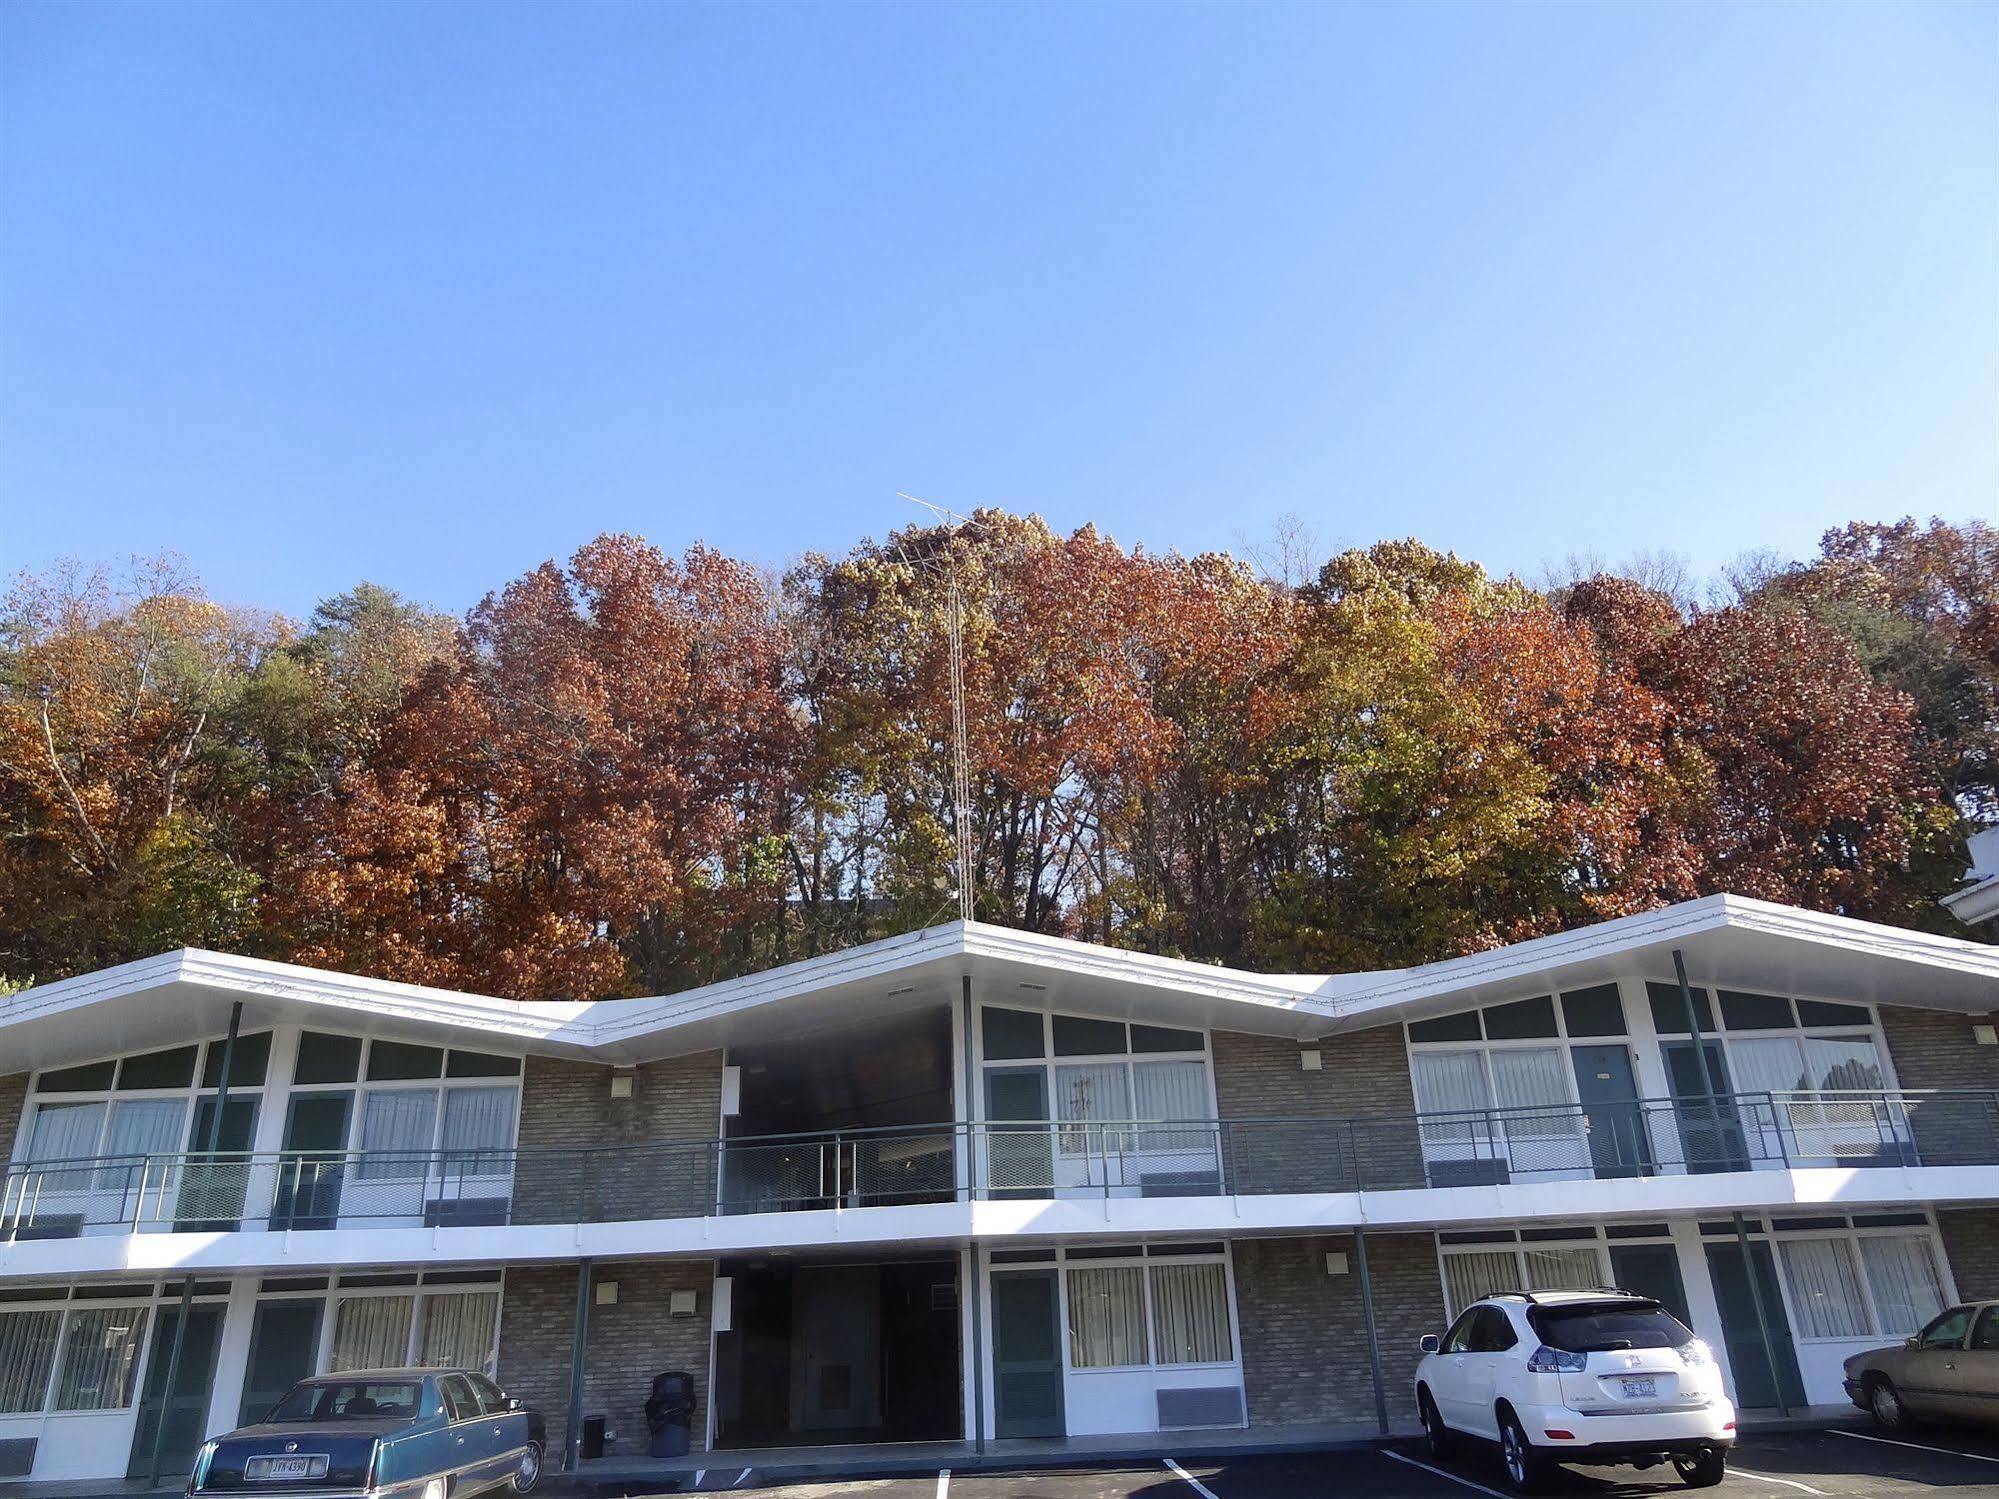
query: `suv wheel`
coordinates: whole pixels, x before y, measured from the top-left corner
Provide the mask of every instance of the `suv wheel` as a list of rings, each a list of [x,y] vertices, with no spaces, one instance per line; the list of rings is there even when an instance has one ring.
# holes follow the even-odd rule
[[[1900,1431],[1908,1429],[1913,1423],[1908,1411],[1891,1381],[1882,1376],[1873,1381],[1869,1394],[1869,1410],[1876,1424],[1885,1430]]]
[[[1451,1455],[1452,1445],[1450,1431],[1443,1421],[1434,1400],[1426,1388],[1419,1392],[1419,1416],[1425,1432],[1429,1455],[1435,1460],[1445,1460]]]
[[[1547,1478],[1548,1464],[1528,1440],[1517,1418],[1509,1409],[1500,1412],[1500,1442],[1501,1456],[1508,1480],[1515,1492],[1528,1494],[1539,1493]]]
[[[1708,1487],[1720,1484],[1725,1476],[1726,1462],[1726,1448],[1706,1448],[1697,1455],[1675,1456],[1672,1462],[1687,1487]]]

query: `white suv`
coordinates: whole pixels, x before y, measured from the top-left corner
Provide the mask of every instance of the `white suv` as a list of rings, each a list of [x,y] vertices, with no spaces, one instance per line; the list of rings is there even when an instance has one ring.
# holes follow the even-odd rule
[[[1736,1431],[1735,1413],[1709,1348],[1657,1301],[1620,1290],[1497,1292],[1466,1308],[1443,1336],[1425,1335],[1413,1389],[1433,1456],[1446,1457],[1458,1434],[1497,1443],[1514,1490],[1534,1493],[1558,1462],[1650,1466],[1670,1460],[1689,1487],[1719,1484]]]

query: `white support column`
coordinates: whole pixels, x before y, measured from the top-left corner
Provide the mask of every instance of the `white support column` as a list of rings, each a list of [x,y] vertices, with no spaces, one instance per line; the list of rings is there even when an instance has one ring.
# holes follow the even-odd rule
[[[236,1427],[247,1375],[259,1280],[259,1276],[242,1276],[232,1281],[220,1335],[204,1435],[213,1436]]]

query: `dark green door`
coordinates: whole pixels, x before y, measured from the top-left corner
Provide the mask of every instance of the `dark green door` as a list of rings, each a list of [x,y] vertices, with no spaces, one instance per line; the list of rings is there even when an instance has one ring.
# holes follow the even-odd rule
[[[987,1186],[992,1198],[1053,1197],[1053,1157],[1045,1073],[1040,1066],[1020,1068],[989,1068],[986,1073],[987,1161]]]
[[[1049,1270],[995,1272],[991,1276],[996,1434],[1001,1438],[1063,1436],[1065,1431],[1057,1271]]]
[[[157,1323],[143,1386],[143,1393],[127,1477],[146,1478],[152,1466],[154,1441],[163,1404],[168,1411],[159,1467],[164,1475],[188,1474],[195,1453],[204,1438],[224,1310],[221,1305],[194,1305],[190,1313],[171,1400],[162,1399],[180,1307],[177,1302],[157,1307]]]
[[[1682,1145],[1690,1174],[1746,1170],[1750,1165],[1741,1119],[1731,1098],[1727,1065],[1719,1042],[1705,1041],[1700,1045],[1707,1064],[1707,1084],[1704,1088],[1693,1042],[1669,1042],[1663,1048]]]
[[[1619,1287],[1657,1300],[1685,1324],[1692,1325],[1675,1246],[1663,1244],[1612,1244],[1610,1252],[1614,1283]]]
[[[295,1094],[290,1101],[283,1147],[285,1154],[278,1169],[272,1221],[272,1228],[325,1229],[334,1227],[338,1216],[353,1095],[346,1091],[320,1094]]]
[[[183,1167],[177,1196],[176,1227],[179,1231],[232,1232],[240,1227],[250,1173],[242,1155],[251,1149],[258,1106],[254,1099],[230,1098],[224,1106],[214,1154],[207,1153],[209,1133],[215,1114],[214,1096],[198,1099],[189,1136],[187,1164]],[[263,1216],[262,1203],[253,1210],[255,1216]]]
[[[1642,1113],[1636,1102],[1637,1092],[1629,1051],[1623,1044],[1573,1046],[1572,1057],[1581,1109],[1589,1121],[1589,1141],[1595,1176],[1602,1178],[1650,1175],[1653,1159]]]
[[[1776,1391],[1739,1245],[1733,1242],[1707,1244],[1706,1253],[1722,1324],[1725,1348],[1735,1381],[1737,1407],[1766,1408],[1777,1406]],[[1791,1331],[1785,1314],[1768,1243],[1751,1241],[1750,1249],[1786,1402],[1795,1411],[1806,1404]]]
[[[260,1302],[255,1311],[244,1388],[238,1416],[239,1424],[246,1425],[258,1422],[295,1383],[313,1373],[324,1302],[317,1298],[298,1300],[276,1300]]]

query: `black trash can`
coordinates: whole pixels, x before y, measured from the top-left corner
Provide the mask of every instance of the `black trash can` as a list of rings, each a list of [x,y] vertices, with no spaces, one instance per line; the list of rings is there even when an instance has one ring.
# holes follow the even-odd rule
[[[664,1371],[654,1377],[644,1411],[651,1435],[649,1453],[656,1457],[681,1457],[689,1452],[691,1417],[694,1405],[694,1387],[692,1375],[686,1371]]]

